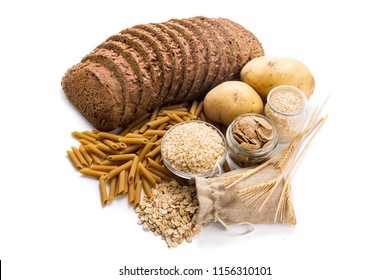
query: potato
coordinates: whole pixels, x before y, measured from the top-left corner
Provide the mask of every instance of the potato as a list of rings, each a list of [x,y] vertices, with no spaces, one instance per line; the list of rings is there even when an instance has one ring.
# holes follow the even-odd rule
[[[308,99],[310,98],[313,93],[315,85],[315,81],[313,76],[309,69],[301,62],[295,59],[287,57],[266,56],[258,57],[248,62],[242,69],[240,75],[241,81],[245,82],[255,89],[260,95],[265,102],[268,94],[272,88],[281,85],[288,85],[296,87],[302,90]]]
[[[245,83],[240,81],[226,81],[209,91],[205,97],[204,102],[204,111],[207,118],[215,122],[223,124],[227,126],[237,117],[242,114],[249,113],[263,113],[263,103],[259,95],[252,87]]]

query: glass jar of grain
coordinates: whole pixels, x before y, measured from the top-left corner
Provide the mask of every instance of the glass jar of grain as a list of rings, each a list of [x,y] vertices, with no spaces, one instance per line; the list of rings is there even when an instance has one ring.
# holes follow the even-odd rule
[[[231,169],[237,169],[241,167],[247,167],[257,165],[267,160],[272,152],[275,148],[278,142],[278,136],[275,128],[271,121],[262,115],[251,113],[238,116],[228,127],[226,133],[226,139],[228,146],[228,152],[227,161]]]
[[[265,116],[273,122],[279,137],[279,143],[284,144],[290,143],[301,132],[306,119],[307,103],[307,99],[304,93],[298,88],[291,86],[279,86],[272,89],[267,96],[267,103],[264,110]]]

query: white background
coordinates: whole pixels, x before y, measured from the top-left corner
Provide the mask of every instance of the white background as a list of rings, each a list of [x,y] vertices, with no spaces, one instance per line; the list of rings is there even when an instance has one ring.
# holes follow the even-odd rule
[[[194,1],[189,3],[182,1],[15,1],[1,1],[0,8],[0,82],[1,159],[0,204],[0,258],[2,262],[2,277],[9,279],[163,279],[159,277],[119,277],[119,269],[124,267],[165,268],[200,268],[212,270],[213,266],[270,266],[273,275],[266,277],[244,276],[238,279],[390,279],[388,267],[390,244],[389,215],[390,211],[389,194],[389,93],[388,79],[390,62],[388,32],[390,21],[386,1]],[[60,82],[65,71],[112,34],[138,23],[161,22],[174,17],[181,18],[198,15],[231,18],[253,32],[262,43],[267,55],[290,56],[302,61],[311,69],[316,79],[315,100],[320,101],[331,95],[325,111],[329,118],[307,153],[293,179],[293,189],[297,224],[295,228],[275,225],[258,225],[252,235],[240,238],[230,237],[218,224],[204,230],[189,244],[185,243],[174,249],[169,249],[159,237],[142,230],[132,209],[127,206],[125,198],[101,209],[97,181],[82,176],[76,172],[66,156],[66,150],[77,144],[70,134],[73,130],[84,130],[92,128],[70,105],[61,91]],[[164,279],[235,279],[239,277],[214,277],[210,275],[201,277],[168,276]]]

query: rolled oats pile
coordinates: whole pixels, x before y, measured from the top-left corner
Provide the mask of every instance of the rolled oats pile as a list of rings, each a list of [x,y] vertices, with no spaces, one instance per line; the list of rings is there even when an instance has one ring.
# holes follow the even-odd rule
[[[142,200],[139,206],[136,210],[139,219],[138,223],[146,230],[150,230],[156,234],[161,235],[161,238],[166,241],[168,247],[176,247],[185,240],[189,243],[193,242],[191,238],[200,232],[200,227],[197,223],[199,204],[197,198],[195,186],[180,186],[175,180],[168,182],[164,182],[157,184],[153,191],[153,197]]]

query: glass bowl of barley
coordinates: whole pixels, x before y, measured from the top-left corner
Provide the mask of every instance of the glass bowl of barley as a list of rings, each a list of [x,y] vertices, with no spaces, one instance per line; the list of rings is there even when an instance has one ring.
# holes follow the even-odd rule
[[[167,131],[162,140],[161,145],[161,155],[165,166],[175,175],[184,179],[190,179],[198,177],[209,177],[222,173],[222,167],[225,161],[227,152],[227,146],[225,138],[221,131],[214,126],[206,122],[197,120],[192,120],[179,123],[175,125]]]

